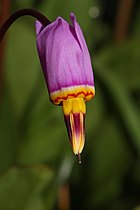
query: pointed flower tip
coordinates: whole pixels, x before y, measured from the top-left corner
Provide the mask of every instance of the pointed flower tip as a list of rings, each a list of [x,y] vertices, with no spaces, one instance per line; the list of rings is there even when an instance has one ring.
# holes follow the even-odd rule
[[[75,14],[71,12],[70,14],[70,18],[73,26],[75,26],[76,18]]]
[[[76,20],[76,17],[74,13],[72,11],[70,14],[70,18]]]
[[[84,146],[85,140],[85,133],[84,122],[86,109],[85,107],[85,103],[83,99],[84,98],[71,98],[73,99],[69,99],[63,102],[63,109],[65,120],[66,125],[69,137],[72,147],[73,151],[75,155],[78,155],[79,159],[79,163],[80,161],[80,154],[82,151]]]
[[[37,20],[35,22],[36,35],[38,36],[42,28],[42,24]]]
[[[59,16],[58,15],[57,20],[58,22],[62,22],[63,20],[63,18]]]

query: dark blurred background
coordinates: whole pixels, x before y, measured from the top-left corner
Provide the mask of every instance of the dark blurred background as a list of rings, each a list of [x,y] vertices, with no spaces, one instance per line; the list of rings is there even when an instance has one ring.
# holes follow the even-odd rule
[[[77,209],[84,210],[140,210],[140,0],[135,0],[25,0],[0,0],[0,23],[2,24],[7,17],[16,10],[30,7],[38,10],[44,13],[52,22],[58,15],[69,21],[69,13],[74,12],[85,36],[91,55],[94,72],[96,89],[96,95],[93,101],[87,103],[86,132],[86,145],[82,155],[82,164],[78,164],[77,157],[73,155],[65,128],[61,107],[52,105],[49,99],[37,53],[35,32],[34,19],[30,17],[23,17],[16,21],[9,30],[0,46],[0,210],[73,210]]]

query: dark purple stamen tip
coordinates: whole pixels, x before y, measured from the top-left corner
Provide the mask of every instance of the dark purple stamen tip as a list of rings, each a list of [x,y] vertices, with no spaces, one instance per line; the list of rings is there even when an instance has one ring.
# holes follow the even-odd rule
[[[79,152],[78,155],[78,160],[80,165],[82,163],[81,158],[81,156]]]

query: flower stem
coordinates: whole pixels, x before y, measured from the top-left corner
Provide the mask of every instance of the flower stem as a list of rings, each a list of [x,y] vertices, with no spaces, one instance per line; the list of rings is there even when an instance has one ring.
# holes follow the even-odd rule
[[[35,10],[31,9],[23,9],[19,10],[13,13],[3,24],[0,28],[0,43],[3,38],[5,34],[14,21],[23,16],[27,16],[25,15],[31,16],[35,18],[44,26],[46,26],[51,23],[48,18],[39,12]]]

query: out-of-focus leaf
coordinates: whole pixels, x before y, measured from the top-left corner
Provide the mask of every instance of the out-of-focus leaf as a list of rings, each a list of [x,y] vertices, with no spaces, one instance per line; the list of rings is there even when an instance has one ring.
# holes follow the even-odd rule
[[[95,96],[90,102],[86,103],[87,107],[86,124],[87,140],[88,138],[88,132],[89,134],[91,130],[93,133],[94,129],[96,131],[100,125],[100,124],[104,118],[105,113],[106,109],[105,101],[104,100],[102,91],[97,81],[96,80],[95,92]]]
[[[23,144],[21,144],[21,146],[19,150],[19,154],[18,158],[20,163],[34,163],[40,161],[45,161],[58,162],[63,155],[64,155],[66,146],[65,147],[66,136],[63,135],[63,132],[61,128],[60,127],[56,127],[55,132],[51,130],[54,128],[50,127],[47,127],[48,126],[44,124],[43,126],[36,130],[33,130],[29,135],[28,133],[26,138],[27,139],[23,139]],[[67,141],[67,145],[69,148],[69,145]]]
[[[0,103],[0,172],[8,168],[14,161],[16,153],[17,145],[16,139],[15,124],[13,113],[13,111],[9,96],[8,95],[7,90],[5,87],[4,89]]]
[[[36,45],[35,37],[33,32],[24,24],[23,20],[20,19],[19,22],[16,22],[12,29],[8,32],[8,43],[6,59],[6,81],[10,94],[12,101],[14,109],[15,108],[14,112],[16,116],[20,116],[21,115],[23,111],[27,101],[35,84],[38,74],[39,61],[37,56]],[[34,21],[31,26],[33,31],[34,29]]]
[[[120,82],[124,84],[129,90],[129,88],[132,90],[139,89],[140,87],[140,79],[139,81],[140,74],[139,70],[140,62],[140,50],[139,45],[140,47],[140,43],[139,39],[132,39],[134,40],[129,40],[129,41],[116,46],[115,47],[113,46],[107,49],[105,49],[101,52],[100,53],[96,59],[93,59],[97,62],[95,63],[102,63],[103,73],[105,73],[105,66],[110,69],[111,72],[119,78]]]
[[[19,150],[18,156],[20,164],[21,163],[34,163],[40,161],[49,161],[53,162],[53,160],[55,160],[59,161],[66,151],[70,150],[70,145],[67,134],[66,129],[64,125],[63,115],[61,109],[61,107],[59,107],[52,105],[49,101],[47,105],[47,94],[43,93],[42,93],[38,99],[36,104],[34,104],[34,106],[30,112],[26,122],[24,123],[29,127],[27,127],[24,132],[24,128],[23,127],[23,132],[21,144]]]
[[[140,205],[136,207],[132,210],[140,210]]]
[[[88,196],[87,200],[88,200],[87,204],[89,208],[87,209],[91,209],[95,206],[101,207],[101,206],[111,202],[121,193],[121,186],[123,177],[130,165],[131,161],[129,158],[130,154],[126,143],[124,140],[124,136],[114,118],[108,120],[103,120],[101,127],[98,132],[95,136],[95,141],[93,138],[94,146],[90,146],[89,157],[89,164],[88,171],[86,171],[87,176],[87,180],[85,188],[87,187],[88,191]],[[91,135],[92,138],[92,132]]]
[[[15,168],[17,167],[12,168],[4,174],[0,176],[0,209],[5,210],[19,210],[17,209],[24,210],[46,210],[48,206],[44,206],[44,202],[42,196],[41,198],[41,194],[45,187],[47,187],[51,180],[52,180],[53,174],[52,170],[51,170],[44,165],[40,165],[36,166],[28,167],[23,167]]]
[[[113,75],[113,73],[107,69],[107,67],[101,65],[103,64],[97,64],[96,69],[97,67],[97,69],[96,73],[109,92],[113,101],[112,101],[115,107],[116,106],[121,115],[123,122],[126,127],[127,131],[131,137],[134,147],[138,154],[140,154],[140,133],[139,124],[140,126],[139,114],[138,110],[135,104],[132,100],[130,96],[126,90],[125,87],[118,78],[118,77]]]

